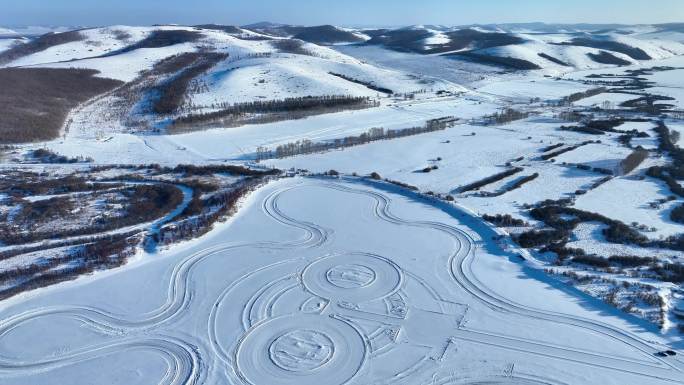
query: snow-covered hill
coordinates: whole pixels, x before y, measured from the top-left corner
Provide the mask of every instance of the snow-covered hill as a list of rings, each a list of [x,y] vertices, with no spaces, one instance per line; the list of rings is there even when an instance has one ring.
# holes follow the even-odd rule
[[[566,28],[553,28],[547,25],[472,26],[465,28],[439,29],[420,26],[390,30],[365,31],[372,37],[366,44],[377,45],[396,51],[415,53],[425,55],[444,55],[454,59],[467,60],[514,70],[545,69],[557,70],[568,69],[597,68],[612,64],[596,57],[603,52],[604,57],[616,57],[615,63],[627,64],[654,59],[663,59],[684,54],[684,45],[681,33],[671,29],[643,26],[626,29],[603,29],[597,32],[589,32],[586,27],[578,26],[574,29]]]
[[[91,68],[101,72],[100,76],[131,82],[141,71],[150,69],[155,62],[174,55],[201,50],[210,50],[229,54],[228,59],[209,73],[206,80],[210,88],[201,98],[212,99],[211,89],[222,90],[230,89],[235,95],[244,95],[232,101],[230,96],[212,95],[217,100],[234,102],[240,99],[291,97],[307,95],[340,94],[368,95],[378,93],[329,73],[333,72],[400,92],[407,92],[424,88],[424,83],[395,71],[382,70],[328,48],[296,39],[269,36],[236,27],[216,26],[207,25],[202,28],[170,26],[158,27],[139,27],[117,26],[80,30],[76,32],[80,37],[64,43],[46,46],[6,63],[5,67],[39,66],[44,67]],[[130,49],[148,38],[155,31],[185,31],[200,35],[195,41],[181,41],[148,48]],[[273,79],[273,84],[260,83],[259,73],[266,79]],[[362,40],[356,32],[346,32]],[[290,44],[277,44],[285,41]]]

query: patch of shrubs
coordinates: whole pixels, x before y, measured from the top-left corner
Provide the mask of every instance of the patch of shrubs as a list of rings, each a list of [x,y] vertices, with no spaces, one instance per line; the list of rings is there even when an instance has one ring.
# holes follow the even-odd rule
[[[420,171],[420,172],[425,173],[429,173],[433,171],[438,169],[438,167],[437,165],[433,165],[433,166],[426,167],[421,170]]]
[[[650,269],[659,276],[661,280],[674,283],[680,283],[684,282],[684,265],[680,264],[664,263],[666,264],[656,264]]]
[[[116,227],[120,227],[132,224],[147,222],[161,217],[183,202],[183,194],[176,186],[162,184],[160,185],[137,185],[129,194],[129,202],[127,206],[126,216],[119,220],[124,222]]]
[[[70,198],[66,197],[55,197],[49,199],[34,201],[35,202],[27,201],[23,202],[20,209],[13,218],[14,222],[25,223],[42,223],[65,216],[75,208]]]
[[[679,223],[684,224],[684,204],[680,205],[679,205],[674,208],[673,209],[670,214],[670,219],[675,222]]]
[[[530,211],[530,215],[535,219],[543,222],[555,229],[565,231],[569,237],[571,231],[578,225],[583,222],[600,222],[607,225],[607,228],[603,230],[603,234],[608,242],[624,244],[646,245],[649,239],[638,232],[638,231],[623,223],[595,213],[584,211],[569,207],[555,206],[544,206],[535,208]],[[569,216],[573,219],[564,219]]]
[[[31,152],[31,156],[35,159],[41,163],[62,164],[70,163],[91,162],[93,161],[92,158],[74,157],[70,158],[66,156],[58,154],[50,150],[46,149],[37,149]]]
[[[197,206],[190,212],[184,213],[180,216],[183,220],[177,222],[170,226],[162,227],[154,240],[159,243],[163,243],[167,244],[197,237],[207,233],[212,229],[215,223],[235,213],[237,209],[237,204],[239,200],[250,192],[254,190],[263,183],[264,178],[249,178],[237,183],[229,189],[220,191],[205,198],[197,198]]]
[[[61,282],[72,280],[82,275],[89,274],[98,270],[113,268],[123,265],[135,252],[135,245],[141,240],[137,235],[127,234],[121,234],[100,239],[82,246],[81,250],[73,255],[48,259],[40,263],[18,268],[0,273],[0,282],[6,287],[10,288],[0,291],[0,300],[8,298],[23,292],[55,284]]]
[[[57,239],[94,234],[152,221],[161,217],[182,203],[183,197],[182,191],[170,184],[148,185],[144,184],[135,186],[120,192],[128,199],[125,203],[125,213],[121,216],[114,216],[102,217],[85,227],[62,229],[58,228],[48,231],[33,231],[19,232],[12,228],[0,225],[0,240],[8,245],[17,245],[49,239]],[[24,215],[18,217],[16,223],[20,220],[24,225],[31,226],[51,220],[65,217],[73,207],[68,198],[59,197],[30,203],[24,203]]]
[[[506,214],[502,215],[503,214],[490,215],[487,214],[483,215],[483,219],[499,227],[525,227],[529,224],[520,219],[514,218],[510,214]]]
[[[362,85],[370,89],[378,92],[387,94],[391,95],[395,93],[392,90],[385,88],[377,86],[371,82],[361,80],[342,74],[333,72],[329,72],[330,75],[335,76],[354,83]]]
[[[521,233],[515,236],[514,238],[519,245],[525,248],[531,248],[541,246],[545,246],[554,243],[566,243],[569,235],[568,232],[552,229],[548,230],[532,230]]]

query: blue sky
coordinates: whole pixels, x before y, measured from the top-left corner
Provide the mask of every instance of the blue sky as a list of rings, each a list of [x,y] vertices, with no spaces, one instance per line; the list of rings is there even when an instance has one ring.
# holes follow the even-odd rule
[[[641,23],[684,22],[684,0],[433,0],[226,0],[0,0],[0,25],[29,25],[33,24],[68,25],[142,24],[165,23],[193,24],[202,23],[245,24],[265,20],[284,23],[314,25],[321,24],[356,25],[458,24],[538,21],[568,23]]]

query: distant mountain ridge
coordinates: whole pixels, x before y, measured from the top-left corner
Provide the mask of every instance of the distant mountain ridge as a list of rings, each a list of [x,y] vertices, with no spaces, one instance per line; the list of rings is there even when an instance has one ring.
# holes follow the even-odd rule
[[[631,25],[623,24],[551,24],[535,22],[527,23],[477,24],[454,26],[424,24],[389,28],[348,28],[331,25],[306,26],[275,23],[265,21],[241,26],[214,24],[202,24],[189,27],[177,26],[165,26],[171,28],[192,28],[187,33],[207,31],[218,31],[241,39],[258,40],[288,39],[292,42],[279,43],[279,47],[288,47],[289,52],[303,54],[307,50],[300,47],[303,41],[320,46],[349,45],[373,46],[394,51],[422,55],[440,55],[450,59],[467,61],[510,70],[565,69],[573,67],[579,69],[610,65],[627,65],[642,61],[665,58],[684,53],[684,23],[650,24]],[[0,28],[0,37],[11,38],[46,31],[50,33],[68,31],[67,27]],[[34,47],[14,48],[20,52],[37,52],[48,46],[44,42],[61,41],[66,39],[40,37],[30,35]]]

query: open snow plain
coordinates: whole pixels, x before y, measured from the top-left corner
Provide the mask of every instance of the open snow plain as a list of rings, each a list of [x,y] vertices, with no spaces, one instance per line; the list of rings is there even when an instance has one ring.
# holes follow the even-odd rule
[[[626,319],[604,304],[543,279],[520,262],[518,252],[507,244],[488,241],[497,233],[465,212],[437,201],[428,201],[389,184],[352,179],[296,178],[275,181],[251,195],[238,215],[208,235],[134,264],[135,268],[117,269],[74,284],[59,285],[4,302],[0,315],[0,372],[3,384],[150,384],[223,383],[265,385],[290,384],[570,384],[655,384],[682,383],[684,362],[674,357],[661,358],[653,354],[662,349],[654,327],[645,322]]]
[[[314,37],[293,26],[247,27],[209,26],[101,27],[61,34],[0,45],[0,73],[33,74],[100,72],[75,78],[95,89],[102,77],[124,82],[90,96],[75,95],[46,138],[19,138],[0,147],[0,384],[334,384],[684,384],[684,264],[684,110],[684,45],[681,31],[657,38],[651,31],[677,27],[533,32],[515,25],[503,29],[414,27],[376,31],[313,27]],[[34,88],[28,88],[25,108],[15,108],[18,117],[36,107]],[[329,33],[346,39],[320,41]]]

